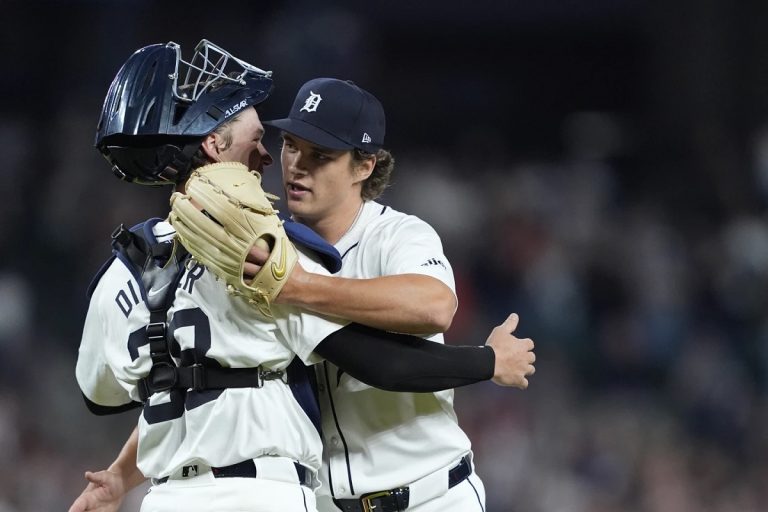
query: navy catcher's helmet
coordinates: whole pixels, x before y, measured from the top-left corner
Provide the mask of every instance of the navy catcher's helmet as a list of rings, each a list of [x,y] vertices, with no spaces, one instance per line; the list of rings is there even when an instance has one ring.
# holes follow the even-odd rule
[[[190,62],[182,61],[180,45],[172,42],[147,46],[135,52],[123,65],[114,79],[106,96],[97,128],[95,146],[110,163],[113,171],[120,179],[136,183],[151,185],[174,184],[186,178],[190,171],[191,159],[205,136],[246,107],[257,105],[266,99],[272,90],[272,73],[252,66],[206,40],[202,40],[197,46]]]

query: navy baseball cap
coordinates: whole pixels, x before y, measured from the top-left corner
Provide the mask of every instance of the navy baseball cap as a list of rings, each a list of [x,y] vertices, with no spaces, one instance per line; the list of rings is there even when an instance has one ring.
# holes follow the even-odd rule
[[[349,81],[330,78],[316,78],[305,83],[299,91],[287,118],[263,122],[265,124],[279,128],[288,133],[320,146],[331,149],[344,150],[356,148],[372,154],[383,147],[385,131],[385,115],[382,105],[373,95]]]

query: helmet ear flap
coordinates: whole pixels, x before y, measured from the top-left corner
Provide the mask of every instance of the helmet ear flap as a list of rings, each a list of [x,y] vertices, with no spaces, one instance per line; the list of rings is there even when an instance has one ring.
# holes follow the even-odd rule
[[[108,144],[99,150],[112,165],[112,171],[118,178],[133,183],[147,185],[173,185],[185,179],[191,171],[194,155],[199,147],[200,141],[197,139],[186,142],[179,140],[143,147],[116,143]]]
[[[194,156],[198,151],[200,147],[200,140],[186,143],[179,151],[174,151],[172,159],[163,169],[159,174],[160,178],[174,184],[179,183],[187,178],[191,172],[193,167],[197,167],[194,161]],[[173,147],[175,150],[180,148]]]

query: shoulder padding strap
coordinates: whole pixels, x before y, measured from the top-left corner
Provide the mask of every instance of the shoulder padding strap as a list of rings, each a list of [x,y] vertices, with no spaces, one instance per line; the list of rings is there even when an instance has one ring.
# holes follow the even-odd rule
[[[138,283],[146,285],[143,274],[146,266],[150,269],[153,265],[146,265],[152,261],[151,256],[162,265],[167,262],[173,248],[173,243],[159,243],[153,233],[153,227],[163,219],[157,218],[151,218],[128,229],[121,225],[112,232],[112,254],[109,258],[100,268],[92,279],[87,289],[87,298],[91,297],[102,276],[116,258],[120,260],[132,274]],[[142,298],[147,299],[145,288],[152,290],[152,286],[142,286],[141,292]],[[157,276],[146,276],[155,281]]]
[[[152,218],[127,230],[122,225],[112,234],[112,244],[114,256],[122,261],[141,285],[141,294],[151,312],[158,311],[165,313],[169,307],[175,294],[175,290],[182,273],[184,255],[174,252],[174,245],[173,241],[159,242],[155,236],[153,230],[154,226],[163,219]]]

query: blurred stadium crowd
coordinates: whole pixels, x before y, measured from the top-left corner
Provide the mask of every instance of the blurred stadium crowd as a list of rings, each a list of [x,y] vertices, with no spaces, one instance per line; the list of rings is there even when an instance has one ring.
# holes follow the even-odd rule
[[[50,30],[58,47],[36,40],[8,56],[10,72],[1,75],[3,160],[0,198],[0,436],[0,512],[64,511],[84,486],[82,470],[106,467],[136,422],[134,414],[98,419],[86,411],[74,379],[74,362],[86,306],[85,288],[108,253],[112,228],[166,213],[168,190],[142,189],[116,181],[91,146],[100,101],[116,68],[137,46],[170,40],[192,46],[202,35],[260,66],[275,70],[278,87],[263,117],[275,117],[286,111],[297,87],[308,78],[324,75],[353,78],[380,96],[388,112],[388,144],[398,161],[394,184],[382,200],[431,222],[441,235],[456,274],[460,306],[447,340],[452,343],[483,342],[479,337],[513,310],[521,315],[520,333],[537,341],[537,372],[525,393],[482,384],[457,390],[457,412],[474,445],[476,465],[488,489],[488,512],[755,512],[768,510],[768,196],[768,43],[763,35],[768,7],[757,2],[733,5],[723,0],[679,1],[663,7],[634,2],[593,1],[580,7],[548,0],[524,7],[480,1],[471,13],[435,0],[414,5],[323,8],[301,1],[289,8],[267,2],[260,17],[249,3],[236,2],[244,14],[235,21],[225,11],[170,31],[160,20],[171,15],[174,3],[42,1],[51,19],[35,30]],[[2,26],[2,47],[11,49],[35,15],[30,5],[11,2]],[[265,175],[265,187],[279,191],[279,165]],[[138,510],[139,490],[125,502],[124,511]],[[280,154],[275,133],[269,149]]]

